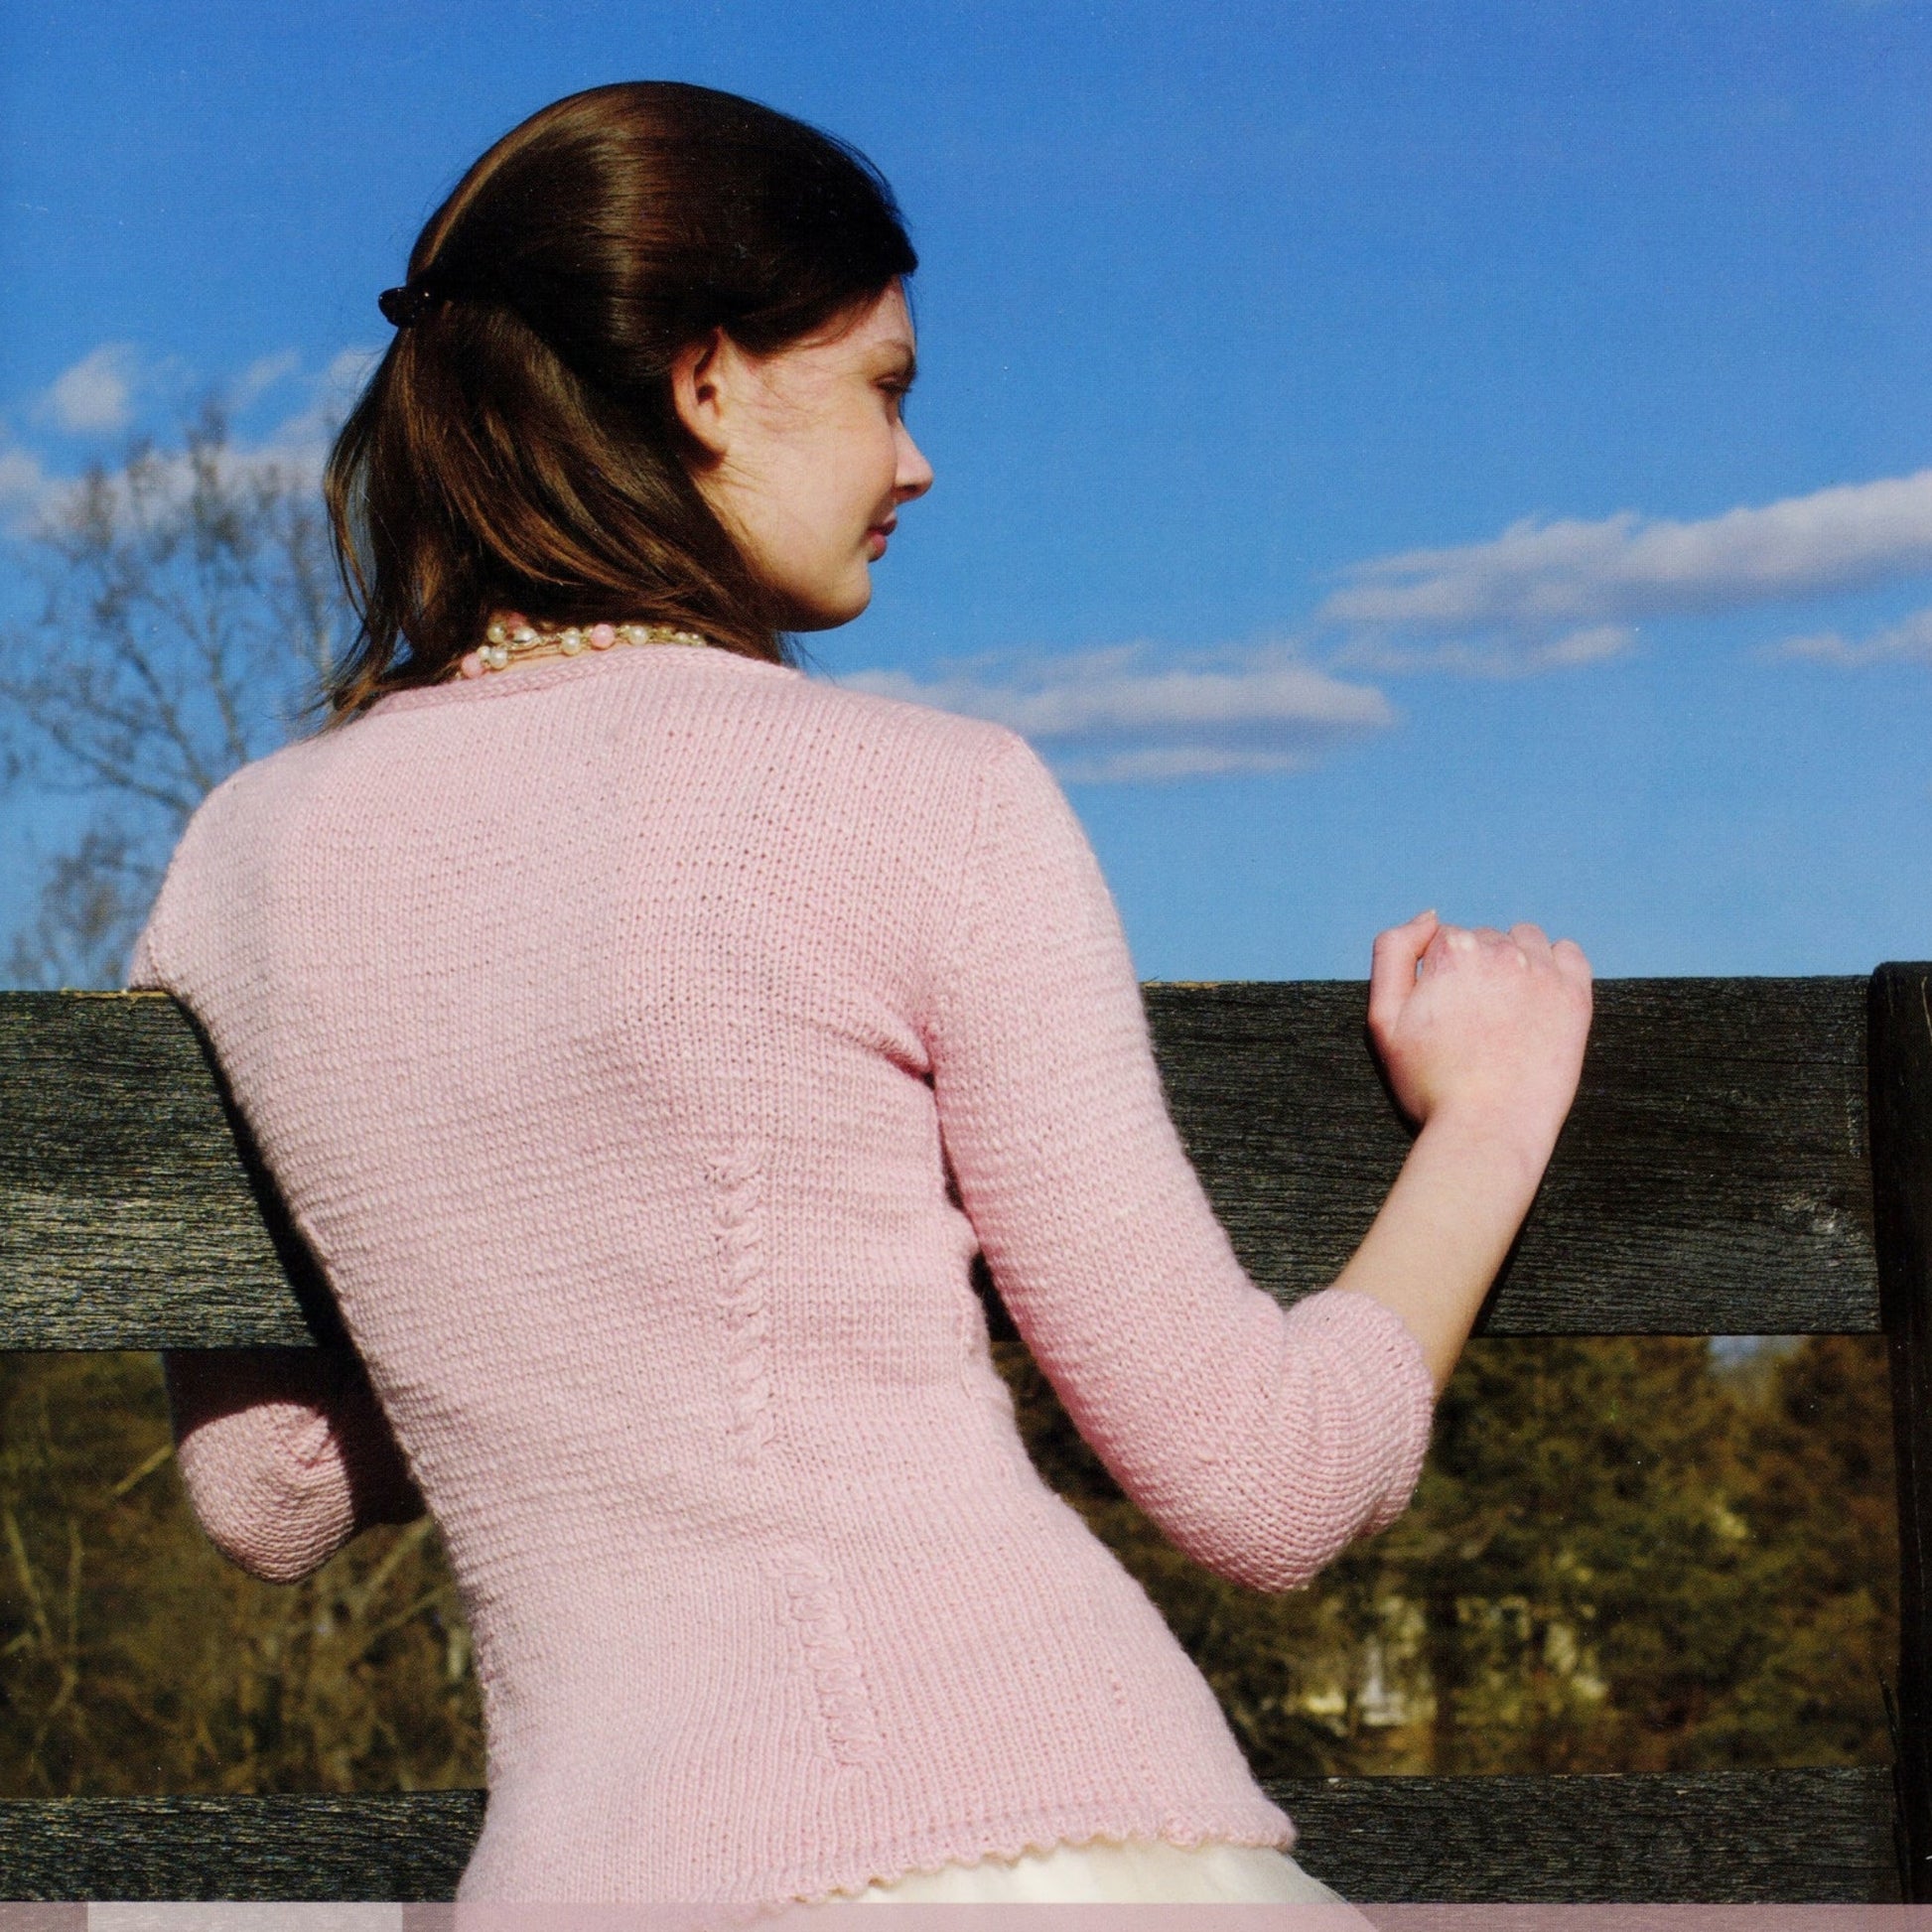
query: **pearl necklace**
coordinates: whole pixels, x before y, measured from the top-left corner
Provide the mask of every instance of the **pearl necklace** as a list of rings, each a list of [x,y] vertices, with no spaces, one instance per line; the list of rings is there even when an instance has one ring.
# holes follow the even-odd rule
[[[711,641],[700,633],[665,624],[634,622],[570,625],[555,629],[541,629],[516,613],[489,621],[483,643],[461,658],[457,671],[463,678],[477,678],[528,657],[556,652],[568,657],[589,650],[603,651],[620,644],[674,644],[707,648]]]

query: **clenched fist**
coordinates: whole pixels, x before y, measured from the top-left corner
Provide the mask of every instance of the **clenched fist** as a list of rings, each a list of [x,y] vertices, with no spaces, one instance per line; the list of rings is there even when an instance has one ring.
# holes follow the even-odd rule
[[[1439,1388],[1446,1382],[1481,1302],[1534,1196],[1578,1085],[1591,1011],[1591,972],[1583,951],[1568,939],[1552,944],[1538,926],[1519,923],[1508,932],[1448,926],[1431,911],[1380,935],[1374,945],[1368,1020],[1370,1034],[1398,1102],[1422,1131],[1376,1221],[1336,1283],[1394,1308],[1415,1334]]]
[[[1447,1111],[1491,1131],[1521,1136],[1526,1152],[1548,1153],[1575,1097],[1591,1012],[1591,972],[1584,952],[1570,939],[1552,943],[1536,924],[1517,924],[1507,932],[1446,925],[1431,911],[1379,935],[1373,949],[1368,1028],[1398,1102],[1419,1127]]]

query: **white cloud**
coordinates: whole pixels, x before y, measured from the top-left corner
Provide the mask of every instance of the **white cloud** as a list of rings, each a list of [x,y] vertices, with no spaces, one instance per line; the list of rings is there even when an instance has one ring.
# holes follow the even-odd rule
[[[298,371],[301,360],[299,351],[291,348],[256,358],[230,386],[229,397],[235,407],[243,408]]]
[[[319,479],[329,445],[381,351],[367,347],[350,347],[338,351],[320,371],[304,373],[300,351],[290,348],[259,356],[235,376],[216,384],[213,391],[233,410],[245,409],[270,391],[290,386],[291,411],[256,443],[231,443],[231,458],[237,465],[274,468]],[[62,374],[32,405],[32,418],[71,432],[123,430],[132,424],[137,391],[153,399],[158,391],[194,394],[192,372],[176,359],[147,357],[129,344],[103,344]],[[58,480],[42,478],[47,489],[59,490]]]
[[[61,374],[45,393],[37,412],[70,433],[112,432],[124,428],[131,419],[136,360],[132,345],[104,344]]]
[[[1543,637],[1497,632],[1440,639],[1418,638],[1387,630],[1363,630],[1335,651],[1333,660],[1344,667],[1388,672],[1443,671],[1475,677],[1518,677],[1579,667],[1621,654],[1634,646],[1638,632],[1629,625],[1600,623]]]
[[[10,519],[24,512],[29,512],[44,499],[49,480],[40,459],[31,452],[12,445],[0,445],[0,515]]]
[[[1861,640],[1853,640],[1834,630],[1789,638],[1776,647],[1775,654],[1851,667],[1885,661],[1932,662],[1932,608],[1924,608]]]
[[[295,408],[263,436],[253,441],[230,440],[222,462],[229,478],[270,477],[308,488],[317,487],[333,437],[380,351],[356,346],[339,351],[321,371],[304,374],[298,350],[285,350],[261,357],[216,390],[231,406],[241,407],[279,385],[290,384]],[[63,375],[33,406],[32,416],[70,429],[85,419],[102,428],[127,426],[125,414],[111,424],[107,414],[116,381],[122,385],[117,406],[131,412],[133,391],[183,386],[188,374],[179,364],[144,356],[130,346],[109,345],[97,349]],[[51,473],[41,453],[0,436],[0,529],[26,534],[58,518],[79,484],[76,477]],[[152,483],[165,497],[188,488],[191,475],[175,435],[164,434],[160,441],[175,452],[161,459]]]
[[[1129,645],[1056,657],[981,659],[925,681],[899,670],[857,673],[842,680],[851,686],[1003,723],[1034,742],[1069,781],[1124,782],[1303,768],[1339,745],[1392,726],[1396,717],[1386,697],[1372,686],[1341,681],[1277,645],[1163,661],[1146,645]]]
[[[1911,476],[1839,486],[1692,522],[1645,518],[1628,511],[1606,518],[1518,521],[1495,539],[1463,546],[1397,553],[1353,567],[1316,616],[1344,633],[1338,661],[1384,666],[1531,670],[1592,660],[1629,645],[1632,624],[1653,618],[1801,599],[1932,570],[1932,469]]]
[[[366,347],[350,347],[339,351],[321,372],[307,379],[308,395],[302,406],[276,426],[250,455],[253,461],[272,464],[319,481],[331,442],[378,359],[381,351]]]

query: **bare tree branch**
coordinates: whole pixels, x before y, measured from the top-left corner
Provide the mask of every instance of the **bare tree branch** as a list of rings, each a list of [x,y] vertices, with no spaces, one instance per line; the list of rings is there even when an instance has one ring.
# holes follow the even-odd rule
[[[95,808],[84,832],[46,866],[37,911],[13,940],[9,968],[16,984],[113,984],[173,842],[202,797],[233,769],[291,737],[349,631],[314,477],[234,451],[220,404],[210,400],[172,450],[135,442],[117,469],[90,471],[12,549],[21,577],[42,591],[38,617],[0,626],[0,783],[84,795]]]

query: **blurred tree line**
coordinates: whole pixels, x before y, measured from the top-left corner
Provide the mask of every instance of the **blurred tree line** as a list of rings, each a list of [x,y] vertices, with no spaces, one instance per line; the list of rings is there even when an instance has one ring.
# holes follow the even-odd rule
[[[1214,1579],[1168,1546],[1110,1482],[1018,1343],[996,1344],[1035,1460],[1151,1593],[1215,1689],[1259,1773],[1656,1769],[1887,1761],[1879,1679],[1890,1672],[1897,1611],[1886,1369],[1876,1339],[1819,1337],[1723,1373],[1695,1338],[1477,1342],[1446,1395],[1416,1507],[1303,1592],[1267,1597]],[[483,1782],[482,1740],[467,1630],[432,1527],[372,1531],[299,1587],[261,1586],[222,1563],[192,1523],[176,1476],[154,1357],[0,1357],[0,1795],[161,1791],[422,1788]],[[0,613],[0,775],[77,800],[69,841],[45,864],[34,908],[12,937],[14,986],[114,985],[175,837],[206,789],[297,728],[346,627],[311,477],[235,454],[211,405],[172,451],[143,446],[55,496],[14,547],[10,598]]]
[[[1763,1353],[1726,1373],[1700,1337],[1536,1338],[1472,1342],[1444,1397],[1415,1506],[1384,1535],[1354,1547],[1307,1591],[1268,1597],[1219,1582],[1166,1545],[1118,1490],[1051,1401],[1035,1369],[1005,1345],[1035,1460],[1145,1586],[1214,1688],[1260,1774],[1649,1771],[1889,1762],[1881,1683],[1896,1676],[1897,1566],[1887,1367],[1881,1338],[1821,1336]]]
[[[146,1355],[0,1355],[0,1794],[9,1797],[203,1791],[409,1789],[482,1784],[482,1742],[468,1632],[429,1521],[370,1531],[302,1585],[265,1586],[224,1562],[199,1531],[175,1471],[159,1358]]]
[[[1652,1770],[1889,1761],[1879,1683],[1891,1674],[1896,1617],[1888,1396],[1882,1346],[1873,1338],[1817,1337],[1730,1374],[1694,1338],[1475,1342],[1448,1392],[1416,1506],[1392,1530],[1348,1553],[1309,1590],[1272,1597],[1220,1581],[1172,1549],[1121,1494],[1078,1437],[1019,1343],[996,1344],[1035,1462],[1141,1581],[1216,1691],[1258,1773]],[[301,1586],[263,1586],[223,1563],[194,1525],[174,1468],[157,1359],[146,1355],[0,1357],[0,1796],[198,1790],[412,1789],[483,1783],[483,1745],[466,1626],[432,1527],[372,1530]]]

